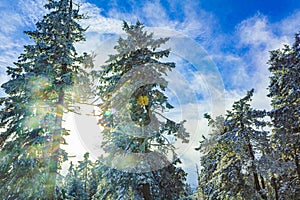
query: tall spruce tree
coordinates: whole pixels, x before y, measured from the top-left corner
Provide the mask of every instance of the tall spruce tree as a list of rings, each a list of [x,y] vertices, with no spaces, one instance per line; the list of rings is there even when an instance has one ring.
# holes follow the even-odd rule
[[[76,21],[85,17],[79,14],[79,8],[73,8],[72,0],[49,0],[45,7],[49,12],[36,25],[36,30],[24,32],[35,43],[25,46],[24,52],[19,56],[18,61],[14,63],[15,67],[8,67],[7,72],[11,79],[2,86],[8,96],[0,99],[2,107],[0,118],[0,124],[1,128],[5,129],[0,135],[1,160],[0,173],[0,192],[2,199],[55,199],[55,192],[57,175],[61,162],[66,159],[66,153],[60,148],[60,144],[64,142],[63,137],[67,132],[62,125],[64,111],[70,110],[74,95],[74,87],[77,83],[81,83],[80,77],[87,75],[81,65],[85,58],[78,55],[74,47],[74,43],[84,40],[84,30]]]
[[[269,70],[271,73],[269,89],[269,97],[271,97],[271,104],[273,108],[269,113],[272,123],[273,128],[272,133],[272,142],[276,156],[275,164],[276,163],[282,167],[272,168],[273,177],[273,181],[281,198],[286,199],[292,199],[300,196],[300,73],[300,35],[299,33],[295,35],[295,43],[290,47],[289,45],[285,45],[283,49],[271,51],[269,62],[270,66]]]
[[[200,163],[202,168],[198,176],[198,192],[199,196],[204,197],[204,199],[217,199],[215,200],[221,199],[222,193],[222,185],[217,173],[224,153],[221,153],[224,151],[221,143],[217,142],[222,135],[226,132],[225,125],[225,120],[223,116],[219,116],[214,120],[208,115],[204,115],[208,120],[208,124],[211,128],[211,132],[208,138],[202,136],[204,140],[200,142],[200,147],[195,149],[199,151],[204,155],[200,158]]]
[[[153,39],[153,33],[149,34],[143,30],[144,26],[139,22],[134,25],[128,25],[125,21],[123,28],[127,35],[127,39],[119,38],[118,43],[115,47],[118,53],[109,57],[108,63],[103,69],[100,74],[100,78],[99,95],[103,101],[100,107],[101,111],[99,123],[104,128],[103,133],[103,141],[102,146],[108,156],[104,159],[104,165],[100,165],[99,169],[99,173],[108,185],[102,186],[100,192],[103,199],[109,198],[114,199],[177,199],[185,193],[185,178],[186,174],[181,168],[174,166],[179,161],[174,153],[174,145],[169,141],[170,137],[186,142],[189,135],[185,130],[183,126],[184,122],[176,123],[162,115],[167,110],[173,108],[168,102],[168,98],[164,94],[167,84],[163,76],[175,67],[175,63],[162,62],[158,60],[169,56],[170,50],[159,50],[161,45],[167,42],[168,38]],[[174,162],[170,162],[167,158],[168,153],[173,155]]]
[[[258,163],[258,156],[264,154],[264,149],[268,144],[267,132],[259,129],[267,124],[261,119],[266,115],[265,111],[254,110],[249,103],[253,94],[253,89],[243,98],[234,103],[231,111],[227,111],[226,118],[219,117],[215,120],[211,119],[209,115],[206,116],[213,131],[209,138],[204,138],[199,149],[204,154],[201,158],[201,165],[203,168],[200,174],[199,183],[200,192],[208,199],[267,199],[265,180],[261,175]]]

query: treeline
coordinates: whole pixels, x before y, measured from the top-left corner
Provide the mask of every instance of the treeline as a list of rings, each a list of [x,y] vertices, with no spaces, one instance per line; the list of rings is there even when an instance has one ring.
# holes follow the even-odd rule
[[[161,59],[169,56],[170,49],[160,49],[161,45],[167,42],[169,38],[161,38],[155,39],[152,33],[144,32],[144,26],[139,22],[133,25],[124,22],[123,29],[127,36],[118,40],[115,47],[117,54],[111,55],[105,66],[98,70],[93,68],[93,56],[86,53],[79,55],[76,50],[74,44],[85,40],[84,34],[86,29],[81,27],[78,20],[84,20],[87,16],[80,14],[78,5],[73,4],[72,0],[49,0],[45,7],[49,12],[36,25],[36,30],[24,32],[33,40],[33,44],[25,46],[23,52],[13,66],[6,69],[10,80],[1,85],[7,95],[0,100],[1,106],[0,126],[3,130],[0,135],[1,160],[0,167],[0,198],[5,200],[12,199],[149,199],[178,199],[187,197],[191,192],[186,182],[186,172],[176,165],[181,162],[175,152],[175,148],[169,140],[170,138],[187,143],[189,136],[184,127],[184,122],[175,122],[164,115],[165,111],[173,108],[165,94],[168,84],[164,76],[176,66],[174,62],[162,62]],[[100,126],[105,129],[101,132],[104,141],[99,141],[107,156],[99,158],[96,162],[91,162],[89,154],[85,154],[84,159],[78,163],[71,164],[66,176],[60,175],[61,164],[69,159],[67,152],[63,150],[62,145],[67,145],[64,136],[71,134],[63,126],[63,115],[68,112],[80,112],[77,104],[88,103],[95,98],[101,99],[102,103],[94,106],[98,106],[100,110],[98,116]]]
[[[271,51],[268,63],[270,65],[269,70],[271,74],[268,89],[268,95],[271,99],[272,110],[255,110],[250,105],[253,94],[253,90],[249,91],[246,96],[233,104],[232,109],[228,111],[224,116],[220,116],[213,119],[208,115],[205,116],[212,131],[209,137],[203,139],[198,149],[203,155],[200,160],[200,164],[203,168],[198,179],[199,181],[199,195],[204,197],[204,199],[259,199],[288,199],[295,200],[300,199],[300,97],[300,35],[296,34],[294,43],[291,47],[286,45],[281,49]]]
[[[93,55],[77,53],[74,44],[85,40],[84,34],[87,29],[81,27],[79,21],[88,17],[79,13],[79,7],[70,0],[49,0],[45,7],[49,12],[36,25],[36,30],[24,32],[33,40],[33,44],[24,46],[24,51],[12,67],[7,67],[7,73],[11,79],[1,86],[8,96],[0,98],[1,109],[0,126],[3,130],[0,134],[0,195],[1,199],[111,199],[191,199],[195,198],[214,199],[297,199],[300,195],[299,130],[300,94],[299,81],[299,34],[292,47],[286,46],[281,50],[272,51],[269,63],[271,73],[269,91],[273,109],[269,111],[252,109],[250,103],[254,90],[249,91],[243,99],[234,103],[232,109],[225,114],[214,119],[205,114],[212,131],[208,138],[204,138],[197,150],[204,154],[200,159],[201,170],[198,177],[199,183],[198,189],[195,193],[186,182],[187,173],[177,165],[182,162],[176,155],[174,146],[170,139],[185,143],[189,142],[189,135],[184,126],[184,121],[176,122],[165,116],[165,112],[173,108],[165,94],[168,84],[164,77],[177,66],[174,62],[162,62],[161,60],[169,56],[171,50],[160,48],[169,38],[155,39],[153,33],[147,33],[140,21],[132,25],[124,22],[123,29],[127,38],[119,38],[115,46],[116,54],[110,56],[105,65],[99,70],[93,68]],[[71,163],[66,176],[60,175],[61,164],[69,159],[67,152],[63,150],[62,145],[67,145],[64,137],[71,133],[63,127],[63,115],[68,112],[78,112],[77,104],[86,103],[95,98],[99,98],[103,102],[97,105],[101,113],[97,115],[99,125],[103,128],[101,146],[106,154],[93,163],[86,152],[83,160],[76,163]]]

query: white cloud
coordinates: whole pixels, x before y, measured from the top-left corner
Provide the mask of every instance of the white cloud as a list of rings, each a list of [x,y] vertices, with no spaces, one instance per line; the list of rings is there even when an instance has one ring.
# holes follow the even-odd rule
[[[246,20],[245,20],[239,24],[238,28],[238,32],[240,37],[239,41],[240,45],[250,45],[253,49],[257,50],[258,49],[264,50],[269,49],[273,49],[281,47],[285,43],[289,43],[288,39],[287,34],[289,35],[292,33],[289,33],[281,31],[281,34],[276,34],[277,30],[275,29],[281,29],[282,26],[283,28],[285,23],[273,24],[269,22],[267,17],[259,14],[255,16]],[[294,30],[295,33],[298,30]],[[280,27],[277,26],[280,24]],[[299,18],[300,20],[300,16],[299,14]],[[295,26],[294,29],[296,28]]]
[[[8,11],[1,11],[1,13],[0,15],[2,20],[0,22],[0,30],[2,33],[9,34],[14,32],[19,28],[17,27],[23,26],[22,19],[22,18],[19,14],[15,13],[11,13],[11,12],[7,10]]]
[[[156,0],[157,1],[149,2],[145,3],[143,8],[142,9],[143,17],[147,20],[147,24],[148,23],[155,26],[166,26],[166,23],[169,23],[169,26],[174,26],[174,22],[171,21],[168,16],[165,9],[160,3],[160,2]],[[139,14],[141,14],[140,12]]]
[[[292,15],[286,18],[279,22],[271,23],[266,16],[259,14],[252,17],[241,22],[237,27],[237,35],[239,39],[237,45],[236,49],[247,47],[249,50],[245,52],[245,54],[240,56],[243,61],[246,71],[237,74],[237,79],[240,76],[248,77],[251,81],[251,84],[247,90],[250,90],[252,86],[256,91],[253,98],[253,105],[256,107],[268,109],[270,108],[270,100],[266,96],[268,92],[267,89],[269,82],[269,74],[267,62],[269,58],[269,51],[277,49],[282,48],[284,44],[291,44],[293,41],[293,35],[300,29],[300,25],[296,23],[300,20],[300,12],[297,12]]]
[[[95,32],[99,34],[100,35],[106,33],[116,33],[121,34],[122,32],[122,21],[116,18],[107,18],[101,15],[101,8],[98,7],[93,4],[87,3],[82,3],[80,8],[81,12],[82,13],[87,15],[89,17],[88,18],[84,20],[83,19],[81,23],[83,27],[89,27],[87,31],[87,33],[91,32]]]
[[[205,46],[207,45],[209,46],[218,41],[217,35],[214,32],[218,29],[218,25],[217,20],[213,14],[202,9],[194,9],[200,6],[196,5],[200,2],[194,1],[189,1],[188,3],[184,4],[184,10],[185,18],[183,21],[177,28],[178,31],[181,31],[190,37],[200,39]]]
[[[45,10],[44,5],[48,2],[45,0],[19,0],[18,5],[18,9],[20,9],[19,15],[23,18],[22,19],[23,26],[34,28],[36,23],[41,19],[43,18],[41,17],[49,11]]]
[[[268,92],[267,89],[269,82],[269,74],[267,62],[269,58],[269,51],[283,47],[283,44],[291,44],[294,38],[293,35],[299,30],[300,26],[299,22],[300,18],[300,12],[296,12],[281,21],[272,24],[267,17],[259,13],[254,16],[244,20],[237,25],[235,34],[232,36],[220,34],[218,38],[219,43],[216,43],[220,46],[213,46],[208,50],[212,53],[212,57],[216,62],[219,68],[223,79],[227,87],[226,90],[226,108],[230,109],[233,102],[246,95],[247,90],[254,88],[253,107],[261,109],[270,109],[270,99],[266,96]],[[225,51],[221,48],[225,44],[230,45],[231,49]],[[231,39],[231,43],[227,41]]]
[[[12,63],[16,61],[18,57],[23,50],[23,45],[28,43],[28,39],[23,32],[26,29],[33,26],[37,19],[41,17],[44,9],[41,8],[45,1],[31,0],[20,0],[16,2],[18,4],[11,4],[11,2],[4,2],[4,6],[1,8],[0,13],[1,20],[0,23],[0,39],[2,43],[0,49],[0,71],[3,75],[1,77],[0,81],[0,85],[6,81],[8,77],[5,77],[6,66],[12,66]]]
[[[108,17],[121,20],[125,20],[130,23],[135,23],[137,19],[143,23],[148,26],[155,27],[163,27],[179,31],[184,34],[192,38],[202,37],[203,41],[213,37],[212,34],[213,30],[216,26],[216,20],[212,14],[200,9],[195,10],[195,6],[199,7],[195,1],[188,1],[183,3],[178,1],[168,1],[168,4],[175,14],[178,8],[182,9],[183,16],[179,18],[172,18],[171,14],[172,10],[167,10],[164,3],[163,5],[161,1],[156,0],[156,1],[147,2],[140,4],[134,2],[130,2],[131,7],[130,8],[131,12],[130,13],[126,10],[123,10],[116,5],[111,8],[108,12]]]
[[[278,31],[280,35],[285,36],[289,42],[289,43],[291,42],[291,38],[293,38],[293,35],[298,32],[300,31],[300,26],[299,22],[300,18],[300,9],[289,16],[282,20],[274,24],[274,25]]]

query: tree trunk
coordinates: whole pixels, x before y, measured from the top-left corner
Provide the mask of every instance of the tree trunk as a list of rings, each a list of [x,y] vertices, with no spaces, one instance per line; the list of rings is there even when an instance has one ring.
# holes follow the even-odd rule
[[[267,199],[267,196],[266,195],[262,193],[261,188],[259,181],[257,170],[255,164],[254,165],[255,157],[254,153],[251,143],[251,141],[248,135],[245,135],[246,139],[248,144],[247,143],[249,153],[252,161],[252,166],[251,166],[253,171],[253,175],[254,187],[257,192],[258,192],[262,199]],[[244,125],[242,122],[241,125],[242,130],[244,130]]]
[[[266,189],[265,184],[264,178],[260,175],[260,176],[261,181],[262,189]]]
[[[252,160],[252,168],[253,172],[254,184],[255,190],[259,193],[262,198],[263,199],[267,199],[267,196],[266,195],[262,193],[261,188],[259,181],[257,170],[254,164],[255,157],[254,154],[251,143],[250,144],[250,140],[248,137],[248,148],[250,156]]]
[[[61,89],[59,93],[59,95],[57,103],[56,112],[55,127],[54,132],[51,137],[50,143],[49,162],[49,173],[47,183],[47,196],[45,196],[49,199],[54,199],[55,190],[56,184],[56,180],[58,168],[59,160],[59,154],[60,144],[62,137],[62,122],[64,103],[64,97],[65,95],[63,90]]]
[[[142,187],[142,192],[144,200],[151,200],[151,194],[150,183],[146,183],[142,185],[143,189]],[[145,152],[148,152],[149,150],[147,147],[147,145],[145,145]],[[143,142],[144,144],[144,141]]]
[[[149,183],[146,183],[141,186],[143,186],[142,191],[144,200],[151,200],[150,185]]]
[[[276,181],[276,178],[273,176],[271,179],[271,183],[274,189],[275,193],[275,200],[279,200],[278,189]]]
[[[58,100],[56,104],[55,123],[54,132],[52,136],[51,137],[50,143],[49,162],[49,173],[46,188],[47,186],[46,194],[46,198],[49,199],[55,199],[54,197],[55,195],[56,181],[59,164],[59,156],[60,144],[62,140],[63,130],[62,125],[63,119],[63,115],[65,100],[65,93],[63,88],[62,87],[59,89],[58,96]],[[61,68],[61,79],[58,84],[58,85],[63,86],[64,84],[63,76],[67,73],[67,65],[66,63],[62,63]],[[72,17],[72,0],[70,0],[69,5],[69,13],[71,19]],[[70,30],[68,30],[66,39],[70,42]]]

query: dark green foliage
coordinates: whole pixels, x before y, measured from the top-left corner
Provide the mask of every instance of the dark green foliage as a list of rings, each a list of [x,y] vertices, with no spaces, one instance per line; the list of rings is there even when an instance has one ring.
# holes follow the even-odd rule
[[[167,166],[161,169],[149,172],[143,173],[130,173],[125,171],[121,171],[104,165],[102,162],[99,166],[98,171],[103,184],[99,188],[98,192],[99,196],[99,199],[128,199],[141,200],[145,199],[145,186],[149,187],[149,195],[151,199],[163,200],[166,199],[180,199],[186,196],[187,194],[184,182],[186,181],[186,173],[180,168],[173,166],[179,161],[175,161],[174,163]]]
[[[300,36],[299,33],[295,35],[295,43],[290,47],[289,45],[285,45],[283,49],[271,51],[269,62],[270,66],[269,70],[271,73],[269,89],[269,97],[271,97],[271,104],[273,108],[269,113],[273,125],[272,138],[273,156],[276,161],[273,168],[270,169],[271,174],[273,174],[273,181],[278,190],[279,197],[285,199],[292,199],[300,196],[300,125],[300,73],[299,75],[300,69]]]
[[[80,78],[86,75],[85,71],[79,67],[84,62],[84,57],[77,54],[73,45],[76,42],[84,40],[83,32],[84,31],[76,21],[84,17],[78,14],[78,9],[72,9],[72,0],[62,0],[60,1],[51,1],[44,7],[52,11],[45,15],[36,25],[36,30],[24,32],[35,42],[30,45],[26,45],[23,53],[19,56],[18,61],[13,64],[16,66],[7,68],[7,73],[10,77],[10,80],[2,85],[2,87],[8,96],[0,99],[0,103],[2,107],[0,117],[0,126],[3,130],[0,135],[1,161],[0,174],[0,192],[2,199],[33,199],[54,198],[54,192],[56,175],[59,169],[59,163],[67,159],[66,153],[59,146],[63,141],[63,136],[69,132],[62,127],[62,116],[65,109],[69,110],[70,106],[73,102],[72,95],[74,94],[75,86],[79,81]]]
[[[253,89],[247,95],[239,101],[234,103],[232,111],[228,111],[224,119],[221,115],[214,120],[208,115],[204,116],[209,119],[209,124],[212,128],[212,132],[209,138],[204,138],[199,149],[203,155],[200,160],[202,168],[199,178],[199,183],[200,193],[208,199],[239,199],[243,198],[250,199],[266,199],[266,191],[262,183],[262,178],[259,173],[259,166],[257,156],[263,154],[265,146],[268,146],[267,132],[259,130],[258,129],[266,125],[265,121],[260,121],[266,114],[265,112],[252,109],[249,103],[253,94]]]
[[[95,163],[94,163],[90,160],[89,159],[89,155],[87,152],[84,156],[84,160],[83,161],[79,161],[77,165],[76,166],[71,163],[68,173],[64,179],[62,185],[63,185],[60,193],[62,199],[87,200],[97,198],[96,194],[98,190],[98,186],[101,179],[96,171]]]
[[[300,195],[300,166],[299,159],[300,145],[299,128],[300,122],[299,109],[300,105],[299,99],[300,95],[299,76],[300,66],[299,57],[300,35],[296,33],[295,42],[292,46],[285,45],[283,49],[271,51],[269,63],[271,75],[268,95],[271,99],[272,110],[267,113],[271,120],[268,124],[273,131],[267,135],[265,131],[260,131],[256,128],[267,126],[264,121],[258,121],[267,114],[263,111],[257,111],[252,109],[247,103],[252,95],[253,90],[243,99],[233,105],[233,110],[228,112],[225,119],[220,117],[215,120],[206,115],[209,120],[209,124],[212,128],[212,133],[209,138],[204,138],[199,149],[205,155],[201,158],[201,162],[203,169],[199,177],[199,193],[208,199],[240,199],[244,198],[248,199],[298,199]]]
[[[168,137],[182,140],[182,142],[188,142],[189,135],[183,126],[183,122],[177,123],[165,117],[164,112],[173,107],[164,93],[167,86],[167,83],[163,76],[175,67],[175,63],[165,63],[158,60],[169,56],[170,50],[160,50],[160,46],[167,42],[168,38],[153,39],[153,33],[149,34],[143,30],[144,26],[138,22],[134,25],[128,25],[125,21],[123,28],[127,35],[126,39],[120,38],[116,47],[117,55],[111,55],[108,63],[99,74],[100,81],[99,94],[103,102],[100,106],[102,112],[100,116],[99,124],[104,127],[103,134],[104,140],[102,144],[105,151],[108,155],[102,160],[105,166],[101,166],[99,170],[105,185],[101,187],[102,198],[121,199],[176,199],[183,195],[185,190],[185,174],[182,169],[175,167],[176,162],[172,163],[167,158],[167,154],[172,155],[172,160],[176,158],[173,144],[170,143]]]

